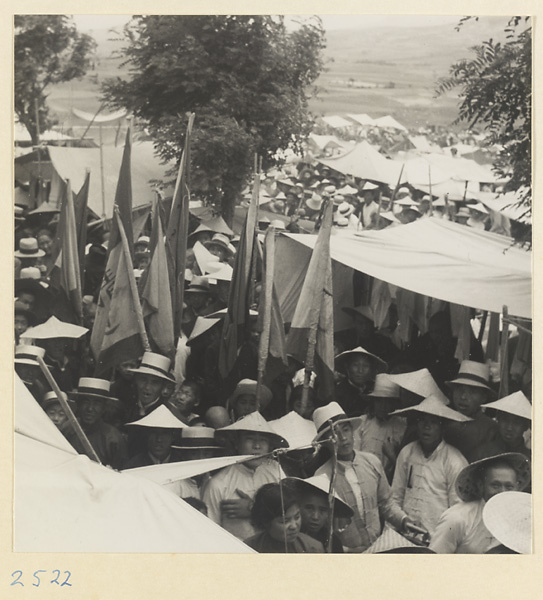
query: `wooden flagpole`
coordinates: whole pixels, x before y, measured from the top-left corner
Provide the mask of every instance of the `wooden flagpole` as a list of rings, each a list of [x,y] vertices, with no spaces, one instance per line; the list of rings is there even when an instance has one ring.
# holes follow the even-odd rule
[[[500,376],[499,399],[509,394],[508,360],[508,344],[509,330],[508,307],[504,304],[502,311],[502,329],[500,355]]]
[[[61,405],[62,408],[66,414],[70,423],[83,447],[87,456],[96,462],[102,464],[96,452],[90,443],[80,424],[73,413],[57,383],[54,379],[48,367],[40,356],[36,356],[39,366]]]

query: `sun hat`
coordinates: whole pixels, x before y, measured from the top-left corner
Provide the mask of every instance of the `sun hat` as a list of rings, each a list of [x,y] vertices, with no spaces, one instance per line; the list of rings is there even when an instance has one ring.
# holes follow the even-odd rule
[[[334,215],[333,220],[333,224],[337,226],[338,227],[346,227],[350,224],[348,218],[339,216],[340,215]]]
[[[530,460],[522,454],[518,453],[504,453],[476,461],[468,465],[461,470],[456,478],[455,485],[456,491],[461,500],[467,502],[480,499],[481,498],[478,486],[482,471],[492,466],[493,463],[499,463],[506,462],[514,469],[517,474],[519,485],[519,491],[524,491],[530,483],[531,477],[531,469]]]
[[[200,276],[194,275],[188,287],[185,291],[185,293],[210,293],[210,289],[209,282],[207,277]]]
[[[277,200],[274,200],[273,204],[272,202],[272,208],[274,212],[279,213],[280,213],[284,212],[285,206],[285,201],[280,199]]]
[[[147,415],[140,419],[126,424],[128,426],[138,426],[151,428],[174,429],[180,429],[185,428],[188,426],[180,420],[164,405],[160,405]]]
[[[393,223],[397,223],[399,224],[400,222],[394,214],[390,211],[383,211],[385,212],[381,212],[379,216],[382,218],[387,220]]]
[[[253,412],[243,417],[234,423],[216,430],[216,437],[220,444],[222,439],[227,439],[238,434],[240,432],[253,432],[267,435],[275,447],[288,447],[288,441],[274,431],[270,425],[259,412]]]
[[[245,394],[250,395],[256,395],[257,391],[257,381],[246,378],[238,382],[234,391],[227,401],[227,407],[232,407],[238,397]],[[262,410],[266,408],[270,402],[273,396],[271,391],[266,385],[261,385],[260,391],[261,395],[259,399],[260,403],[260,409]]]
[[[322,206],[323,200],[320,196],[314,193],[313,194],[313,195],[305,201],[305,204],[312,210],[316,210],[314,211],[320,210],[321,206]]]
[[[347,217],[351,215],[354,211],[354,207],[350,204],[347,202],[343,201],[338,207],[338,214],[342,217]]]
[[[304,418],[294,411],[292,411],[278,419],[270,421],[269,424],[276,434],[287,440],[289,448],[293,449],[305,447],[310,445],[317,434],[314,422]]]
[[[355,188],[347,184],[338,190],[338,193],[345,195],[354,195],[358,193],[358,188]]]
[[[463,360],[460,366],[457,377],[453,380],[445,382],[447,386],[458,385],[465,385],[475,387],[482,388],[494,393],[493,389],[489,387],[490,379],[490,368],[488,364],[469,360]]]
[[[410,197],[404,197],[400,199],[395,200],[395,205],[399,206],[412,208],[417,206],[413,199],[409,196]]]
[[[46,254],[43,250],[39,249],[37,239],[31,237],[29,238],[21,238],[19,242],[19,248],[14,252],[14,256],[18,258],[37,258],[42,257]]]
[[[307,493],[320,495],[325,494],[328,498],[330,487],[330,480],[329,475],[323,474],[314,476],[304,479],[297,477],[286,477],[281,481],[292,483],[298,489],[300,493]],[[340,498],[340,496],[333,490],[334,502],[334,517],[349,519],[354,515],[353,509]]]
[[[111,383],[107,380],[99,378],[87,377],[83,377],[79,379],[77,390],[70,392],[70,395],[75,396],[76,400],[85,397],[99,398],[105,400],[111,400],[118,401],[118,399],[112,396],[110,390]]]
[[[217,246],[227,251],[231,255],[233,254],[232,249],[230,242],[229,237],[222,233],[215,233],[212,239],[203,243],[204,246],[209,249],[210,247]]]
[[[438,397],[446,406],[450,403],[449,399],[443,393],[435,381],[427,368],[425,368],[412,372],[397,374],[389,374],[390,380],[407,390],[424,398],[432,395]]]
[[[206,220],[201,223],[213,231],[217,233],[222,233],[230,237],[234,235],[234,233],[221,216],[216,216]]]
[[[531,554],[532,536],[532,495],[526,492],[512,491],[507,491],[495,495],[486,502],[483,511],[483,521],[490,534],[504,546],[520,554]]]
[[[397,553],[406,554],[417,553],[436,554],[431,550],[426,546],[418,545],[413,543],[398,532],[390,527],[385,527],[382,533],[377,539],[364,553],[371,554],[388,554]]]
[[[49,405],[56,403],[60,403],[57,394],[53,391],[48,391],[43,397],[41,403],[42,407],[45,408]],[[69,395],[64,392],[60,392],[65,401],[72,404],[75,402],[67,396]]]
[[[470,214],[468,209],[464,207],[460,207],[455,216],[455,218],[461,217],[466,218],[470,218],[471,215]]]
[[[134,242],[134,246],[144,245],[148,246],[150,243],[150,237],[145,235],[140,235],[137,240],[138,241]]]
[[[374,313],[372,308],[368,305],[361,305],[356,307],[342,307],[342,310],[351,317],[362,316],[374,322]]]
[[[128,369],[128,371],[134,373],[135,375],[140,374],[151,375],[167,381],[172,382],[173,376],[169,373],[171,364],[171,360],[167,357],[153,352],[145,352],[141,360],[140,367]]]
[[[335,357],[335,367],[338,372],[346,374],[345,373],[346,364],[349,359],[358,355],[369,357],[374,363],[378,372],[384,372],[388,367],[386,362],[377,356],[367,351],[359,345],[358,347],[352,350],[348,350],[341,353]]]
[[[393,415],[409,413],[420,413],[429,414],[449,421],[464,422],[471,421],[472,419],[445,405],[438,396],[431,395],[417,405],[397,410],[391,413]]]
[[[369,398],[382,398],[399,399],[400,395],[400,386],[393,382],[390,378],[388,374],[381,373],[376,375],[374,387],[371,393],[365,395]]]
[[[191,345],[195,340],[215,325],[220,322],[221,319],[198,316],[195,323],[192,331],[187,341],[187,345]]]
[[[286,228],[285,224],[282,220],[278,219],[271,220],[270,227],[274,227],[277,230],[286,230]]]
[[[336,187],[333,185],[326,185],[326,186],[323,191],[330,195],[335,193],[336,191]],[[324,183],[324,182],[325,181],[321,182]]]
[[[395,197],[399,199],[407,195],[408,196],[412,195],[411,194],[411,192],[408,187],[403,186],[399,188]]]
[[[90,329],[77,325],[61,321],[54,316],[51,316],[46,322],[26,330],[22,336],[33,339],[44,339],[65,338],[76,339],[80,338],[87,333]]]
[[[268,226],[271,222],[271,220],[265,215],[261,216],[259,216],[258,219],[257,223],[262,224],[268,224]]]
[[[369,181],[365,181],[361,189],[362,192],[367,191],[374,190],[379,188],[379,185],[377,185]]]
[[[466,205],[469,210],[473,210],[480,213],[485,214],[489,214],[489,212],[485,206],[480,202],[476,202],[478,203]]]
[[[316,428],[317,434],[314,441],[320,440],[323,436],[329,432],[330,428],[330,423],[351,422],[354,429],[358,428],[362,422],[361,417],[348,417],[341,407],[337,402],[332,402],[324,406],[315,409],[312,418]]]
[[[223,449],[218,443],[215,438],[215,431],[212,427],[198,426],[185,426],[181,432],[181,440],[176,444],[171,446],[173,449],[180,450],[211,450],[222,451]]]
[[[489,408],[498,411],[514,415],[530,421],[532,420],[532,405],[522,391],[517,391],[496,401],[480,405],[483,410]]]
[[[24,305],[19,301],[16,300],[14,304],[14,316],[20,315],[24,316],[27,320],[30,327],[34,326],[37,322],[37,316]]]
[[[275,197],[274,199],[277,200],[284,200],[286,199],[286,195],[282,192],[280,191]]]
[[[15,364],[23,364],[35,366],[39,367],[37,357],[44,359],[45,355],[45,349],[40,347],[28,344],[22,344],[17,346],[15,350],[15,358],[14,360]]]
[[[213,229],[212,229],[206,225],[202,224],[200,224],[193,232],[189,234],[187,239],[190,239],[191,237],[203,232],[213,232]]]

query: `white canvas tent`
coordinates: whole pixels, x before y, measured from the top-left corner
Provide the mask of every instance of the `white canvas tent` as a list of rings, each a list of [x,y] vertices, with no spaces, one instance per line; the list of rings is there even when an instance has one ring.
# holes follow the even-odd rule
[[[456,304],[501,313],[504,304],[508,306],[509,315],[531,318],[531,252],[511,246],[512,240],[504,236],[477,230],[450,222],[432,218],[424,218],[407,225],[390,229],[331,237],[331,254],[335,271],[337,267],[354,269],[394,285],[420,294]],[[291,310],[295,306],[301,285],[305,276],[305,268],[316,239],[315,235],[283,234],[277,240],[276,261],[283,266],[276,274],[276,285],[284,319],[288,321]],[[339,289],[334,283],[334,296]],[[348,277],[342,280],[348,283]]]
[[[20,379],[16,376],[15,399],[15,491],[14,514],[14,549],[18,552],[93,552],[238,553],[253,552],[246,545],[169,491],[147,479],[117,472],[76,453],[39,406]]]
[[[325,116],[321,117],[323,122],[330,127],[334,129],[342,129],[352,127],[352,123],[340,116],[334,115],[329,116]]]

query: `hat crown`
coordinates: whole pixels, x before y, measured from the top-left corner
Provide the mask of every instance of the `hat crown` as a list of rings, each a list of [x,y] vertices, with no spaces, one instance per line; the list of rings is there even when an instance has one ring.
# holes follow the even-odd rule
[[[19,249],[22,251],[37,251],[38,249],[38,242],[36,238],[21,238],[19,244]]]
[[[457,378],[468,376],[475,376],[484,379],[487,385],[490,379],[490,368],[488,364],[469,360],[464,360],[461,364],[459,370]]]
[[[166,374],[169,372],[171,361],[169,358],[159,354],[151,352],[145,352],[141,360],[140,368],[143,367],[156,370]]]
[[[184,427],[180,435],[184,439],[200,439],[205,440],[214,441],[214,436],[215,430],[210,427],[198,426]]]
[[[192,279],[189,286],[189,290],[194,288],[196,287],[200,288],[204,288],[206,290],[210,289],[209,288],[209,282],[207,277],[206,277],[195,275]]]
[[[225,234],[221,233],[215,233],[212,238],[211,242],[218,242],[227,245],[229,244],[229,239]]]
[[[37,267],[26,267],[21,269],[19,276],[20,279],[28,279],[41,280],[41,270]]]
[[[337,402],[334,401],[326,405],[315,409],[313,416],[313,421],[318,432],[329,420],[339,417],[347,418],[346,414],[341,407]]]
[[[45,355],[45,349],[37,346],[31,345],[18,345],[15,351],[15,358],[25,355],[36,357],[38,356],[43,359]]]
[[[87,377],[83,377],[79,379],[78,390],[85,389],[89,391],[93,390],[97,393],[104,393],[109,394],[110,390],[110,381],[99,378]]]
[[[386,374],[377,374],[376,376],[374,388],[370,395],[370,396],[388,398],[398,398],[400,393],[400,388],[397,384],[390,380],[389,376]]]
[[[43,403],[50,401],[58,401],[58,397],[55,391],[48,391],[44,396],[42,400],[42,404]],[[62,397],[67,401],[68,400],[68,396],[65,392],[61,392]]]

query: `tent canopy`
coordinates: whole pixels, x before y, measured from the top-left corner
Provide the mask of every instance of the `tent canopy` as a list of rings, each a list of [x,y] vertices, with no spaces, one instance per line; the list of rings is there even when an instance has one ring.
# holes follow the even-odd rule
[[[364,126],[370,126],[375,124],[374,119],[370,117],[370,116],[364,113],[362,114],[348,114],[347,116],[358,124]]]
[[[83,184],[87,169],[91,171],[88,206],[96,214],[101,216],[103,211],[102,204],[100,161],[100,148],[68,148],[48,146],[49,154],[53,169],[50,200],[55,206],[60,204],[62,189],[61,180],[70,179],[72,190],[76,194]],[[151,204],[155,193],[150,182],[152,180],[167,181],[166,172],[170,166],[161,164],[160,159],[155,153],[152,142],[133,143],[131,156],[133,208]],[[105,212],[106,218],[112,218],[115,194],[123,152],[123,147],[103,146],[103,153]]]
[[[352,127],[352,123],[340,116],[330,115],[332,116],[325,116],[321,117],[323,122],[329,126],[336,129],[340,129],[345,128]]]
[[[331,256],[334,261],[399,287],[444,301],[499,313],[505,304],[512,316],[531,318],[531,252],[512,246],[512,239],[433,218],[424,218],[407,225],[390,229],[331,237]],[[282,277],[283,285],[288,285],[290,265],[305,260],[316,241],[315,235],[283,234],[279,239],[276,259],[285,272]],[[278,289],[279,297],[285,297],[284,290]],[[292,281],[298,277],[298,273],[292,273]]]
[[[382,117],[374,120],[374,125],[378,127],[385,128],[393,129],[405,132],[409,131],[406,128],[390,115]]]
[[[144,478],[114,471],[76,453],[40,407],[20,379],[16,376],[15,411],[15,463],[14,548],[16,552],[77,552],[250,553],[251,549],[170,491]]]

